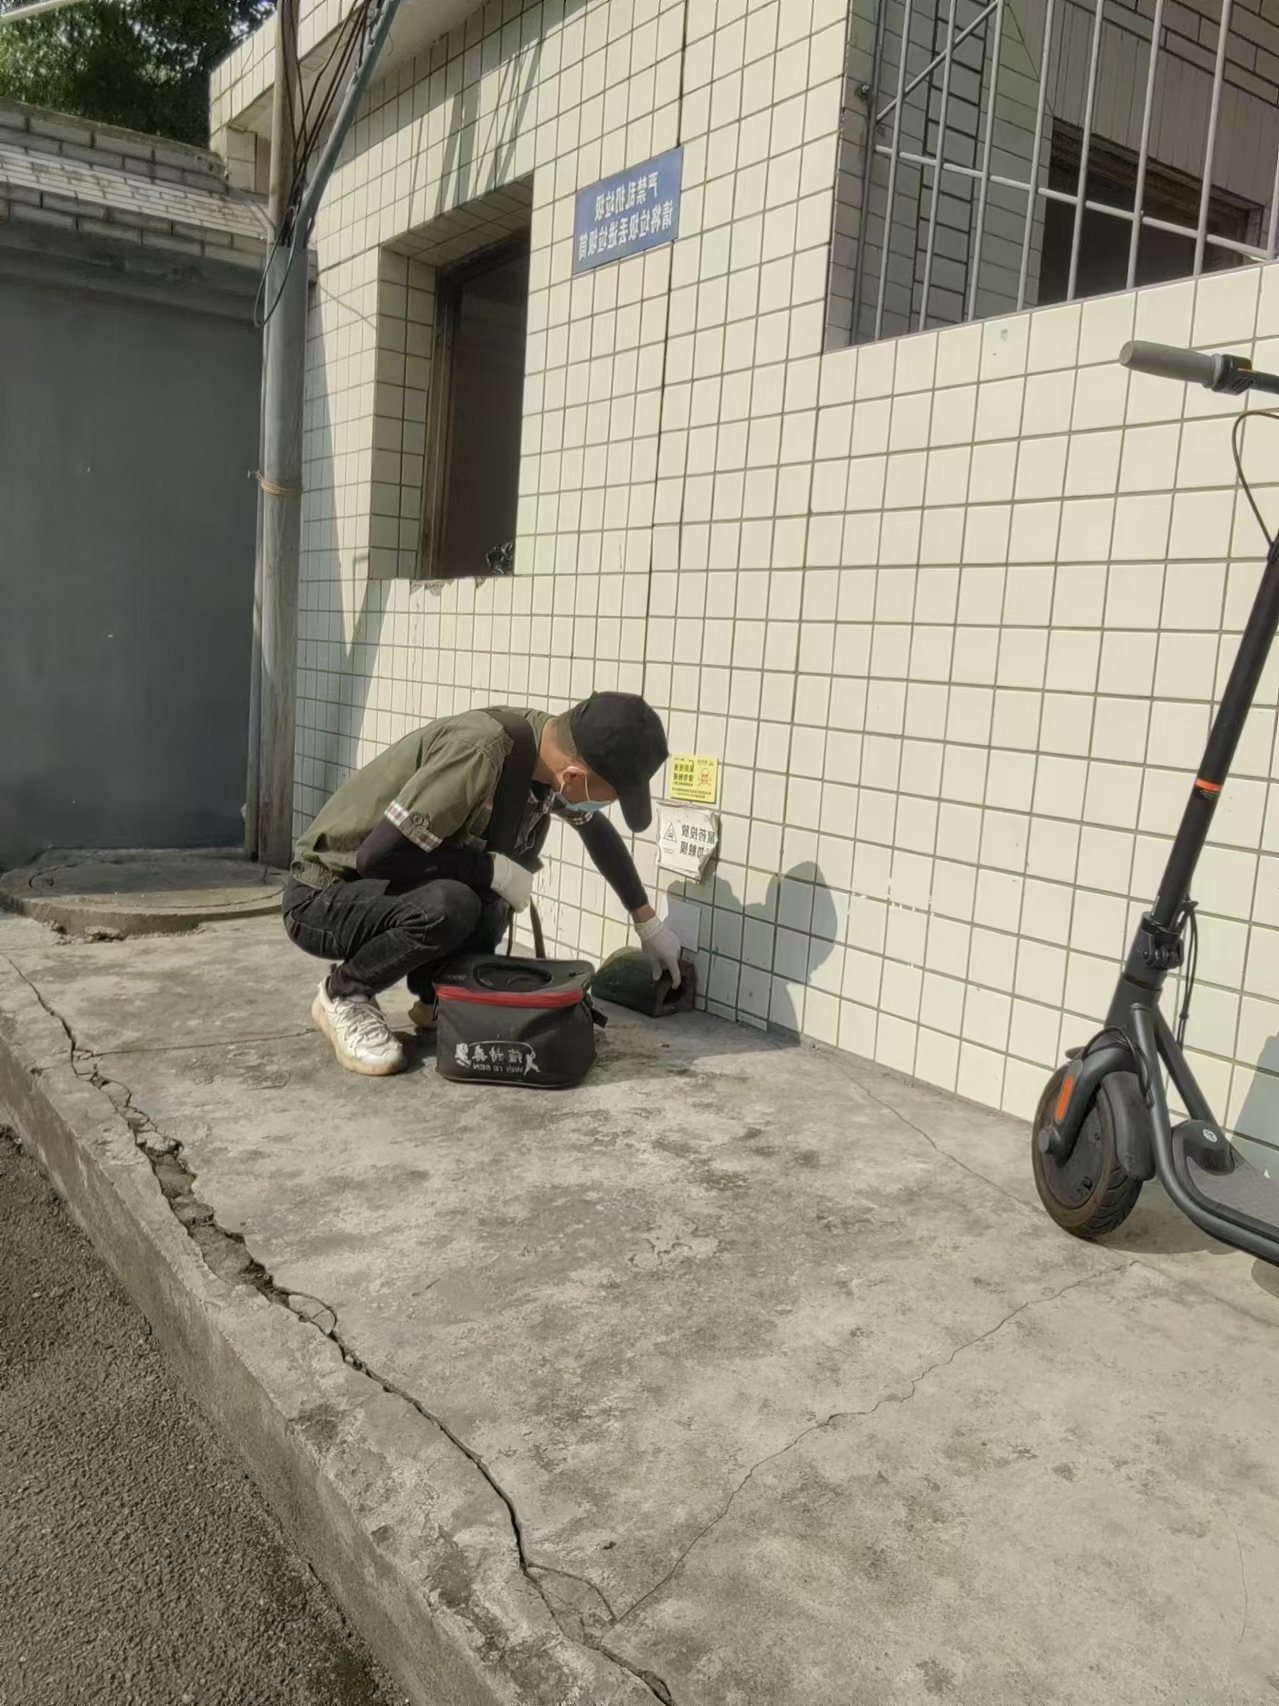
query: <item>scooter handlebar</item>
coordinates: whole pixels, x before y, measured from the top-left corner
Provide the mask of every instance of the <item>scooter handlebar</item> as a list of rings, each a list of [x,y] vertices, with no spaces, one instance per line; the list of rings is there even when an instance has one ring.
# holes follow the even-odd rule
[[[1125,344],[1119,355],[1120,364],[1131,370],[1188,384],[1198,384],[1210,389],[1218,382],[1222,363],[1221,357],[1192,350],[1148,342],[1134,341]]]

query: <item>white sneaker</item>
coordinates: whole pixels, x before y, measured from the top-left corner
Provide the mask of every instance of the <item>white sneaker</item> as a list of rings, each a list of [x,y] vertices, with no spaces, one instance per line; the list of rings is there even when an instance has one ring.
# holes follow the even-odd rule
[[[362,996],[333,997],[328,993],[326,980],[321,982],[312,1007],[312,1019],[316,1027],[331,1043],[339,1063],[347,1070],[369,1076],[388,1076],[404,1071],[406,1060],[402,1046],[390,1030],[376,999]]]

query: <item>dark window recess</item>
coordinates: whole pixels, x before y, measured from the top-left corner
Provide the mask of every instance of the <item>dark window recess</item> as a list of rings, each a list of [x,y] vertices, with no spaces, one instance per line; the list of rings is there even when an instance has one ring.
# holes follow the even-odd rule
[[[438,579],[513,573],[514,566],[528,307],[529,255],[526,238],[437,274],[438,326],[428,420],[427,484],[423,543],[424,577]]]
[[[1131,226],[1129,220],[1085,208],[1081,233],[1076,297],[1085,298],[1126,289]],[[1038,303],[1044,305],[1067,300],[1075,206],[1048,199],[1045,204]],[[1090,144],[1086,200],[1126,210],[1134,208],[1137,154],[1094,135]],[[1146,217],[1195,228],[1198,222],[1201,181],[1149,159],[1147,166],[1143,211]],[[1135,282],[1139,286],[1186,278],[1194,273],[1195,238],[1142,225]],[[1225,191],[1214,190],[1209,201],[1208,234],[1243,243],[1259,243],[1265,210]],[[1078,128],[1057,120],[1053,125],[1048,187],[1074,195],[1078,183],[1082,136]],[[1245,263],[1246,258],[1209,244],[1205,252],[1204,271],[1218,270]]]

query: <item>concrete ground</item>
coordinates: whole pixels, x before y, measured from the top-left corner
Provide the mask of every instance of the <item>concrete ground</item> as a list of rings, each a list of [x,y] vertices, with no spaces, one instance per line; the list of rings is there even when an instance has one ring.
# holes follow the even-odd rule
[[[922,1706],[937,1700],[1016,1706],[1105,1701],[1230,1706],[1279,1701],[1279,1371],[1275,1274],[1205,1243],[1149,1187],[1130,1222],[1105,1249],[1070,1241],[1037,1208],[1024,1128],[871,1067],[706,1019],[614,1022],[586,1085],[567,1095],[445,1085],[422,1044],[404,1078],[376,1082],[343,1075],[307,1019],[317,973],[265,919],[113,944],[58,944],[27,920],[0,920],[0,1097],[340,1600],[414,1700],[580,1706]]]
[[[88,1706],[107,1701],[150,1706],[396,1706],[403,1701],[350,1632],[304,1564],[288,1551],[271,1516],[184,1393],[143,1320],[106,1272],[30,1159],[0,1129],[0,1603],[6,1608],[0,1644],[0,1701],[6,1706]]]

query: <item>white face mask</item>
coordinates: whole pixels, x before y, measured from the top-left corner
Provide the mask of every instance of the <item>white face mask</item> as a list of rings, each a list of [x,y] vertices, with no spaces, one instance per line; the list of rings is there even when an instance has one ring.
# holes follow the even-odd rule
[[[562,792],[557,792],[556,799],[569,810],[576,812],[595,813],[607,810],[608,802],[592,800],[589,796],[589,779],[583,774],[583,780],[587,798],[579,802],[572,802],[567,799]]]

